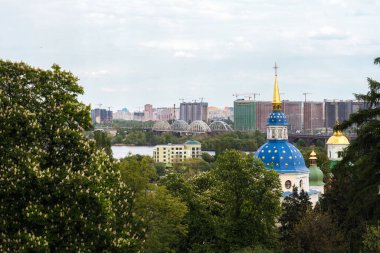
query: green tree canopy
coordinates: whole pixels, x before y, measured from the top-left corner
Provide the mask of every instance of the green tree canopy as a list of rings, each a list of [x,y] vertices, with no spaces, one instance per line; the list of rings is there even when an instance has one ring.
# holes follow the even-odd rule
[[[77,83],[78,79],[69,72],[61,70],[59,66],[53,65],[51,70],[44,70],[31,67],[26,64],[0,60],[0,221],[0,251],[13,252],[38,252],[97,252],[105,250],[114,251],[133,251],[137,236],[132,233],[133,224],[128,221],[128,198],[132,193],[121,180],[119,172],[114,168],[114,164],[106,154],[96,148],[95,144],[84,137],[83,130],[91,128],[89,108],[77,100],[78,95],[83,93],[83,89]]]
[[[293,191],[291,195],[284,198],[284,200],[282,203],[282,214],[279,220],[280,224],[281,224],[280,229],[281,236],[280,238],[282,246],[284,252],[297,252],[296,250],[298,246],[296,243],[294,230],[296,226],[307,212],[312,209],[312,204],[308,195],[303,189],[299,192],[297,187],[293,187]]]
[[[130,212],[136,214],[132,217],[141,229],[145,230],[145,238],[142,244],[142,252],[150,253],[171,252],[176,252],[179,246],[179,241],[187,234],[187,225],[182,222],[184,217],[188,210],[186,205],[178,197],[174,196],[167,190],[165,186],[158,186],[152,182],[157,177],[153,159],[147,156],[134,155],[122,159],[118,165],[122,174],[122,177],[125,183],[131,186],[135,194],[133,199],[133,203],[130,207]]]
[[[369,108],[360,110],[350,116],[348,120],[341,123],[336,129],[343,130],[353,125],[357,125],[357,137],[346,150],[340,163],[334,168],[331,186],[332,190],[325,194],[324,208],[328,210],[344,229],[351,243],[350,247],[352,252],[358,252],[361,245],[361,238],[365,230],[365,225],[377,224],[380,218],[380,197],[379,193],[380,169],[380,83],[368,77],[369,91],[365,94],[355,94],[357,99],[368,103]],[[379,64],[378,57],[374,63]]]
[[[248,247],[262,246],[270,248],[276,246],[276,228],[275,223],[280,211],[280,201],[281,191],[278,175],[275,171],[265,169],[262,163],[251,156],[237,150],[229,150],[218,156],[214,166],[208,172],[200,172],[188,178],[177,174],[169,175],[166,182],[168,189],[188,203],[190,209],[185,221],[189,224],[189,232],[188,237],[184,239],[184,249],[190,249],[194,252],[230,252]]]

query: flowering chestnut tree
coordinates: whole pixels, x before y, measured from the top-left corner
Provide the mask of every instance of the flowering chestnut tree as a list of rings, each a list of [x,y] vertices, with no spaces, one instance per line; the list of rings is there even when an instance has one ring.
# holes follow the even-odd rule
[[[78,96],[84,92],[78,84],[78,80],[72,73],[62,70],[56,64],[49,70],[34,68],[24,63],[16,63],[0,60],[0,251],[13,252],[25,251],[48,252],[98,252],[102,251],[123,252],[137,251],[140,234],[136,232],[135,224],[131,222],[133,214],[128,212],[130,203],[133,199],[133,193],[122,181],[119,172],[111,159],[102,151],[96,149],[95,144],[84,137],[83,131],[91,127],[89,107],[78,101]]]

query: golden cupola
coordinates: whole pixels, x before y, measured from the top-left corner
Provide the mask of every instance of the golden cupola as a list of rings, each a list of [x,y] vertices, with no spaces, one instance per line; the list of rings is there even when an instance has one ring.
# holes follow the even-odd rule
[[[346,136],[343,135],[342,131],[338,130],[334,130],[333,134],[328,140],[326,143],[326,144],[341,145],[348,145],[350,144],[349,141]],[[339,122],[335,123],[338,125],[339,125]]]

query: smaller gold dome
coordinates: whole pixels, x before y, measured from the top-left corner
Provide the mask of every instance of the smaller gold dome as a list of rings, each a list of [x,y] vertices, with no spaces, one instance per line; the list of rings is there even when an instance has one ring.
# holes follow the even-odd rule
[[[326,144],[344,145],[348,145],[350,144],[349,141],[346,136],[345,137],[341,131],[334,131],[333,135],[329,138]]]
[[[310,154],[310,155],[309,159],[312,160],[317,160],[316,151],[315,153],[314,148]]]

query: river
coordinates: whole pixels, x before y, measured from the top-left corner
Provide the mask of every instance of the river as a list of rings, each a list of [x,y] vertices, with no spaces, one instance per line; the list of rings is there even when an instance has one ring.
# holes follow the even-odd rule
[[[119,159],[129,155],[137,155],[135,154],[151,156],[153,155],[153,146],[112,146],[113,157],[117,159]],[[211,155],[215,155],[215,151],[202,151],[208,153]]]

